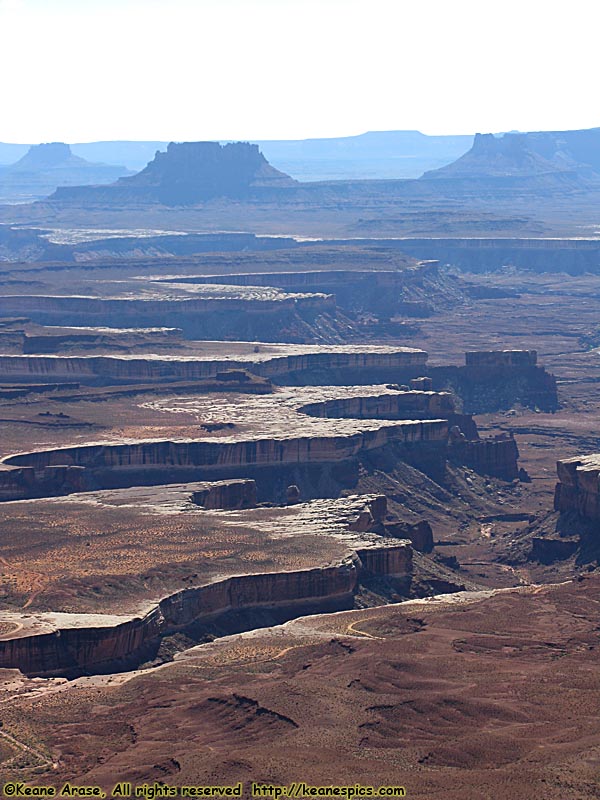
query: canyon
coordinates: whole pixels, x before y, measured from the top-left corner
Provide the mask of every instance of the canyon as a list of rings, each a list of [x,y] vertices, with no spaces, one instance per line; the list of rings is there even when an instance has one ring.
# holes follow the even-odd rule
[[[137,605],[135,563],[122,573],[120,586],[107,596],[97,596],[98,611],[92,611],[84,587],[85,568],[74,562],[69,573],[50,578],[43,590],[38,591],[27,615],[0,612],[0,624],[6,629],[14,625],[16,633],[0,635],[0,669],[17,667],[28,676],[76,675],[120,671],[157,658],[161,641],[178,633],[197,641],[214,632],[231,632],[269,623],[313,612],[351,607],[362,575],[384,576],[400,591],[409,589],[412,576],[411,546],[409,540],[388,540],[367,531],[383,521],[387,511],[385,498],[362,495],[324,503],[296,505],[288,510],[239,511],[226,517],[225,525],[240,527],[257,537],[263,529],[270,532],[272,571],[255,573],[250,562],[244,566],[248,574],[235,574],[242,564],[219,565],[218,577],[214,577],[214,565],[203,564],[191,547],[187,559],[179,565],[196,571],[193,584],[163,597],[155,603],[147,599],[142,613],[127,617],[126,610]],[[299,570],[277,570],[285,561],[290,536],[317,537],[319,521],[327,518],[327,537],[338,539],[337,551],[343,556],[338,563]],[[161,500],[154,499],[152,512],[158,515],[159,534],[162,514],[169,521],[169,514],[177,514],[176,503],[187,498],[196,503],[200,489],[193,485],[164,488]],[[127,505],[124,520],[136,504],[143,513],[148,513],[146,494],[129,490],[126,494],[95,496],[94,502],[112,507],[118,515],[123,499]],[[219,514],[189,510],[188,516],[195,527],[212,530],[212,548],[219,545]],[[78,504],[90,502],[84,495],[62,505],[61,516],[64,521],[77,512]],[[159,553],[146,552],[142,571],[162,570]],[[234,485],[222,483],[207,491],[230,501]],[[44,605],[43,595],[55,597],[56,612],[36,612],[36,606]],[[69,612],[61,611],[58,596],[65,596],[67,585],[78,586],[68,601]],[[303,560],[317,564],[323,554],[316,546]],[[286,534],[281,527],[296,526],[299,532]],[[166,574],[162,582],[166,588],[174,579]],[[277,545],[284,545],[284,554],[276,556]],[[4,522],[11,517],[8,507]],[[225,572],[234,572],[230,577],[222,577]]]
[[[173,145],[140,173],[107,188],[62,190],[51,200],[0,216],[0,477],[0,774],[38,786],[96,782],[109,794],[117,781],[174,785],[260,780],[389,784],[393,773],[413,797],[581,798],[594,796],[598,738],[596,691],[599,477],[596,391],[600,339],[593,166],[584,160],[585,137],[567,137],[568,164],[556,149],[556,140],[531,135],[498,143],[477,137],[472,154],[446,172],[417,181],[302,185],[277,172],[252,145]],[[520,162],[528,169],[505,180],[489,166]],[[465,175],[484,157],[487,174]]]

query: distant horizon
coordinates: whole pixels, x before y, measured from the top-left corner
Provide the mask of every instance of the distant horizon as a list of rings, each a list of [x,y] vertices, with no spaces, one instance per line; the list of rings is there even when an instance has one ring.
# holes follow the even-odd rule
[[[102,143],[113,143],[126,142],[143,144],[150,143],[217,142],[221,143],[234,142],[302,142],[314,140],[345,139],[355,138],[369,134],[418,133],[428,137],[443,137],[474,136],[480,134],[491,134],[495,136],[503,136],[507,134],[556,133],[578,130],[589,130],[600,129],[600,124],[586,128],[569,127],[528,130],[509,130],[495,131],[479,130],[474,132],[434,133],[427,133],[416,128],[376,130],[367,130],[357,134],[345,134],[325,136],[274,138],[223,137],[217,138],[183,138],[179,139],[166,137],[126,138],[121,137],[113,138],[102,138],[71,141],[57,139],[38,141],[8,141],[0,139],[0,144],[20,146],[36,146],[40,144],[59,144],[78,145]]]

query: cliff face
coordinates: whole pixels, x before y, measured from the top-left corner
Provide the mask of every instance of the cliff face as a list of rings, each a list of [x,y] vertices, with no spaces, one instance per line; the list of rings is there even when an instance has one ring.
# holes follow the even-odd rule
[[[39,315],[43,313],[61,318],[62,324],[67,324],[64,317],[79,315],[87,317],[88,321],[98,317],[101,324],[106,325],[113,320],[131,320],[134,324],[129,327],[144,327],[139,320],[163,314],[207,313],[211,311],[254,312],[294,308],[298,304],[316,309],[331,308],[334,304],[333,298],[320,295],[296,297],[289,295],[276,296],[273,291],[273,298],[249,299],[243,296],[226,298],[216,295],[204,297],[200,295],[177,298],[172,300],[163,298],[149,299],[110,297],[43,295],[10,295],[2,297],[3,313],[16,314]]]
[[[142,466],[226,466],[259,464],[274,465],[283,463],[339,460],[350,457],[362,450],[379,448],[388,443],[445,442],[448,434],[448,423],[444,420],[406,421],[351,435],[262,439],[235,442],[203,441],[144,441],[127,444],[102,444],[56,449],[11,456],[2,462],[8,466],[34,466],[37,470],[52,466],[74,465],[91,469],[110,468],[115,469]]]
[[[471,414],[483,413],[510,408],[516,403],[546,411],[552,411],[558,409],[558,397],[555,377],[537,365],[537,352],[532,350],[504,350],[502,351],[475,351],[466,353],[466,365],[462,367],[438,367],[429,369],[436,389],[450,389],[462,399],[464,412]]]
[[[489,238],[413,238],[403,240],[402,247],[404,252],[418,258],[434,258],[445,264],[450,264],[469,272],[482,273],[495,271],[509,265],[536,272],[562,272],[572,275],[577,275],[588,272],[597,273],[600,265],[600,242],[596,239]]]
[[[7,499],[55,495],[100,487],[110,488],[140,485],[154,485],[185,480],[208,480],[226,476],[246,478],[256,470],[276,468],[283,480],[286,469],[351,462],[361,453],[393,445],[424,451],[442,457],[446,447],[448,424],[444,419],[400,422],[377,429],[349,435],[263,439],[233,442],[214,441],[148,441],[117,445],[101,444],[34,452],[9,457],[2,462],[6,468],[0,471],[0,498]]]
[[[297,410],[311,416],[327,418],[382,419],[420,419],[447,418],[454,413],[454,405],[450,393],[412,391],[376,396],[345,398],[336,399],[318,403],[307,404]]]
[[[428,355],[425,351],[412,348],[399,348],[393,351],[359,351],[317,352],[279,357],[275,357],[249,368],[255,373],[281,383],[295,385],[363,385],[387,382],[391,379],[400,380],[407,380],[425,369]]]
[[[345,352],[327,351],[268,358],[261,360],[225,360],[179,357],[59,356],[27,355],[0,356],[0,380],[51,378],[58,381],[64,378],[86,381],[146,382],[170,380],[195,380],[215,377],[218,373],[234,369],[246,369],[257,375],[269,378],[279,378],[296,382],[335,383],[352,378],[352,382],[361,384],[370,383],[378,377],[410,373],[424,369],[428,353],[414,349],[399,347],[397,351],[354,352],[350,349]]]
[[[5,458],[0,471],[0,501],[59,495],[102,488],[114,488],[227,478],[220,486],[197,490],[192,501],[207,508],[246,508],[255,505],[257,497],[255,478],[261,488],[259,500],[283,497],[289,484],[302,484],[307,496],[314,497],[355,485],[357,461],[369,454],[392,448],[395,459],[412,464],[429,475],[441,474],[447,457],[480,473],[511,480],[518,476],[518,447],[512,435],[504,434],[491,438],[479,439],[474,423],[467,417],[475,429],[476,438],[469,439],[459,427],[444,419],[401,422],[353,434],[239,441],[148,441],[117,445],[101,444],[25,453]],[[355,530],[369,530],[374,516],[367,520]]]
[[[468,351],[465,355],[465,361],[467,366],[472,367],[489,367],[493,368],[512,367],[535,367],[537,363],[537,351],[533,350],[502,350],[500,351]]]
[[[184,277],[181,282],[194,283],[230,284],[244,286],[273,286],[288,291],[334,294],[339,308],[353,312],[369,312],[379,316],[391,316],[397,314],[411,315],[419,310],[428,316],[434,307],[445,304],[452,299],[452,293],[446,282],[440,275],[438,262],[424,261],[406,267],[400,270],[332,270],[296,271],[273,273],[246,273],[208,276]]]
[[[600,520],[600,453],[586,456],[580,456],[557,461],[558,482],[555,489],[554,509],[561,512],[572,511],[590,520]]]
[[[95,627],[63,627],[52,633],[0,641],[0,665],[15,667],[28,674],[45,675],[60,674],[73,675],[89,672],[113,671],[151,657],[162,637],[201,623],[214,624],[219,618],[235,610],[258,610],[258,607],[277,608],[288,618],[318,609],[329,610],[350,607],[357,579],[357,569],[351,561],[334,567],[293,572],[240,576],[197,588],[186,589],[164,599],[146,615],[118,624]]]
[[[256,292],[234,293],[223,288],[223,292],[180,292],[178,296],[159,296],[160,291],[167,293],[171,287],[164,284],[156,289],[156,298],[31,295],[10,295],[0,298],[3,313],[25,315],[33,321],[43,325],[147,328],[156,326],[180,328],[189,339],[221,339],[235,337],[244,340],[259,339],[263,341],[313,341],[318,338],[314,326],[315,317],[326,316],[334,337],[336,328],[347,330],[349,323],[341,327],[335,322],[338,313],[334,296],[319,294],[290,295],[272,290],[263,290],[262,297]]]
[[[434,548],[434,543],[433,532],[430,523],[426,520],[421,520],[415,523],[399,522],[388,522],[385,526],[386,533],[390,536],[400,539],[408,539],[411,543],[414,550],[425,553],[430,553]]]
[[[164,599],[144,616],[119,623],[82,627],[62,627],[51,633],[0,639],[0,668],[17,668],[29,675],[60,675],[75,676],[84,673],[109,672],[134,666],[154,656],[163,637],[180,631],[191,630],[196,637],[215,629],[233,632],[260,625],[260,619],[279,622],[306,614],[350,608],[362,572],[388,576],[405,587],[409,585],[412,572],[412,551],[408,542],[399,542],[395,545],[362,549],[352,557],[335,566],[292,572],[257,574],[234,577],[205,586],[186,589]]]
[[[240,480],[238,481],[222,481],[209,484],[205,487],[196,489],[192,494],[191,499],[193,503],[207,509],[239,509],[255,507],[257,502],[257,492],[255,480]]]
[[[517,444],[511,434],[502,434],[492,438],[475,440],[474,441],[462,440],[451,442],[449,448],[449,457],[458,463],[463,464],[481,474],[491,475],[506,480],[512,480],[519,475],[518,460],[519,454]]]
[[[100,189],[93,188],[59,189],[51,198],[59,202],[79,202],[85,205],[99,201],[159,203],[168,206],[182,206],[195,204],[218,198],[244,199],[260,188],[274,188],[295,186],[296,181],[271,166],[259,150],[258,146],[246,143],[234,143],[221,145],[217,142],[185,142],[169,144],[166,152],[157,152],[153,160],[140,172],[135,175],[121,179],[116,184]]]
[[[3,352],[11,352],[27,354],[51,354],[63,350],[74,350],[88,353],[96,349],[113,350],[130,353],[132,349],[151,353],[153,348],[178,345],[183,337],[183,330],[176,328],[134,328],[127,330],[113,330],[102,328],[58,328],[48,327],[37,332],[24,332],[20,349],[8,350],[3,346]],[[0,335],[0,345],[3,345],[1,333]]]
[[[403,543],[386,547],[362,549],[356,551],[357,555],[360,560],[360,567],[363,573],[368,573],[372,575],[383,576],[396,580],[398,587],[406,589],[410,583],[412,572],[412,548],[404,542]]]

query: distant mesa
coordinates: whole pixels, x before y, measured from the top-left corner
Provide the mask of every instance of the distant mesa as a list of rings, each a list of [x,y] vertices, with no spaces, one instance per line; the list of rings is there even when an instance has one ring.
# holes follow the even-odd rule
[[[166,152],[157,152],[154,158],[141,172],[129,177],[124,177],[108,187],[59,189],[51,199],[93,203],[99,200],[121,202],[157,202],[167,206],[188,205],[222,197],[227,198],[241,199],[266,189],[294,187],[297,183],[291,177],[271,166],[260,151],[257,145],[246,143],[233,143],[222,145],[217,142],[169,143]]]
[[[13,172],[19,171],[38,170],[44,168],[48,168],[63,167],[67,165],[75,166],[88,165],[86,161],[73,155],[69,145],[61,142],[56,142],[52,143],[45,143],[31,146],[26,154],[9,169]]]
[[[492,134],[476,134],[472,148],[456,161],[442,168],[426,173],[424,177],[432,179],[445,178],[471,178],[539,175],[564,170],[564,166],[556,164],[532,150],[529,145],[526,134],[508,134],[498,139]]]
[[[451,164],[426,173],[417,180],[299,182],[271,165],[255,143],[186,142],[169,144],[165,152],[159,150],[145,168],[134,175],[124,176],[109,185],[97,186],[63,186],[52,195],[51,202],[83,208],[129,208],[133,206],[156,205],[185,207],[215,201],[296,206],[300,203],[316,207],[338,203],[346,207],[370,205],[374,201],[387,203],[412,198],[451,197],[459,199],[478,199],[483,189],[491,197],[512,200],[526,191],[533,195],[552,193],[562,195],[580,191],[597,191],[600,187],[600,128],[591,130],[542,133],[477,134],[470,150]]]
[[[253,140],[270,163],[301,181],[417,178],[426,171],[448,164],[466,152],[472,144],[473,135],[428,136],[417,131],[372,131],[360,135],[331,138],[296,140]],[[165,151],[169,141],[150,140],[142,141],[113,140],[71,144],[72,153],[89,161],[123,165],[136,172],[144,168],[158,150]],[[26,153],[29,145],[0,143],[0,164],[11,164]]]
[[[48,196],[60,186],[110,183],[130,172],[125,167],[92,163],[73,154],[68,144],[57,142],[32,145],[26,154],[15,163],[0,168],[0,199],[6,201],[39,199]]]
[[[501,137],[490,134],[477,134],[470,150],[454,162],[439,169],[427,172],[421,178],[425,180],[492,179],[505,178],[549,179],[564,182],[572,181],[583,184],[600,182],[600,128],[588,130],[555,132],[509,133]]]

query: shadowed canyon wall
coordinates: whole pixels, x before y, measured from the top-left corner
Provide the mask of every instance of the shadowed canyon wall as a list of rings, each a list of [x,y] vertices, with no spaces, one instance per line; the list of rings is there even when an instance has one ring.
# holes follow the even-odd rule
[[[471,414],[483,413],[510,408],[517,403],[544,411],[555,411],[558,407],[558,397],[555,377],[537,364],[537,351],[513,350],[502,351],[479,351],[466,353],[466,366],[449,366],[428,368],[428,372],[433,379],[434,388],[438,390],[449,390],[462,399],[463,412]]]
[[[262,360],[228,360],[174,357],[144,357],[94,356],[85,357],[30,355],[0,356],[0,381],[39,381],[41,377],[57,381],[67,379],[89,383],[174,381],[179,380],[196,380],[215,377],[217,373],[233,369],[247,369],[256,375],[293,383],[321,383],[325,385],[347,382],[351,383],[366,384],[416,375],[426,367],[427,354],[423,351],[409,348],[386,352],[318,352],[293,355],[276,356]]]
[[[212,441],[145,441],[126,444],[96,444],[78,447],[60,448],[11,456],[3,460],[4,469],[0,470],[0,497],[5,500],[59,494],[96,488],[111,488],[225,478],[257,478],[258,486],[284,484],[279,489],[298,482],[296,469],[305,467],[302,483],[317,492],[320,480],[331,479],[331,472],[338,472],[337,491],[345,484],[352,485],[353,475],[352,464],[361,453],[392,445],[400,446],[403,458],[411,462],[413,454],[436,465],[444,462],[449,423],[444,420],[404,421],[351,435],[249,440],[236,442]],[[324,468],[327,475],[318,472],[310,476],[307,472],[319,467]],[[340,474],[349,469],[348,477],[345,482]],[[321,491],[326,492],[329,487],[324,483]],[[271,495],[260,499],[272,500]]]
[[[600,521],[600,453],[586,456],[579,456],[557,461],[558,482],[555,490],[554,509],[561,512],[573,511],[585,518],[596,521]]]
[[[163,637],[186,630],[198,637],[216,630],[230,633],[280,622],[310,613],[320,613],[351,608],[360,576],[364,572],[388,576],[406,588],[410,583],[412,572],[412,550],[409,542],[403,541],[390,546],[362,549],[339,565],[292,572],[255,574],[233,577],[205,586],[185,589],[162,600],[144,616],[119,623],[80,627],[63,627],[49,633],[0,639],[0,668],[17,668],[26,674],[43,676],[62,675],[72,677],[82,674],[110,672],[131,668],[154,656]]]
[[[589,272],[596,274],[600,273],[600,243],[597,239],[485,238],[408,238],[401,241],[402,252],[417,258],[437,259],[443,264],[450,264],[471,272],[483,272],[494,271],[508,265],[537,272],[563,272],[573,275]]]

